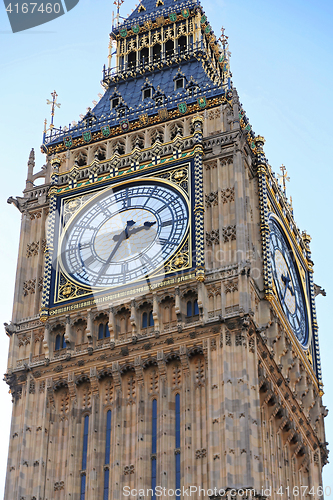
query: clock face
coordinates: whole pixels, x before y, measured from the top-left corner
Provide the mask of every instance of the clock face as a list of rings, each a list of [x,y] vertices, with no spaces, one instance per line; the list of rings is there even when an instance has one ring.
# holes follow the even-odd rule
[[[152,275],[175,253],[187,233],[189,214],[188,203],[180,191],[165,183],[146,180],[117,187],[113,189],[107,188],[89,200],[67,224],[61,240],[61,266],[65,272],[81,284],[96,289],[124,285]]]
[[[297,338],[302,345],[306,347],[308,340],[308,328],[306,308],[302,283],[295,262],[295,258],[277,222],[272,217],[269,222],[270,236],[270,247],[272,271],[277,293],[283,310]]]

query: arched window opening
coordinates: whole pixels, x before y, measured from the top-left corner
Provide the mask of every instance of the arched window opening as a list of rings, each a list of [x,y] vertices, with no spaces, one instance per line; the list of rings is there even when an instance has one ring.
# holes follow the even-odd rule
[[[154,324],[153,311],[151,311],[149,312],[149,316],[148,325],[149,327],[154,326]]]
[[[80,498],[80,500],[85,500],[86,484],[86,474],[87,462],[88,440],[89,421],[89,417],[87,414],[84,418],[83,442],[82,455],[81,479]]]
[[[148,62],[149,54],[149,49],[146,47],[140,51],[140,62],[144,64]]]
[[[153,97],[152,96],[152,88],[148,88],[148,89],[143,90],[143,100],[149,98]]]
[[[142,314],[142,320],[141,324],[143,329],[154,326],[153,311],[151,310],[147,310],[149,311],[144,311]]]
[[[80,152],[77,157],[76,159],[76,163],[78,167],[85,166],[87,163],[87,156],[85,152]]]
[[[185,36],[181,36],[178,40],[178,47],[179,53],[184,53],[186,51],[187,45],[187,40]]]
[[[105,338],[109,338],[110,337],[110,333],[108,324],[107,322],[105,323],[100,323],[98,327],[98,340],[101,340]]]
[[[142,328],[147,328],[148,323],[147,316],[147,312],[144,312],[142,315]]]
[[[155,398],[152,402],[152,450],[151,463],[152,467],[151,472],[151,487],[153,492],[152,495],[152,500],[156,500],[156,494],[155,490],[156,486],[156,464],[157,442],[157,401]]]
[[[136,53],[137,52],[133,51],[128,54],[128,67],[130,68],[134,68],[136,65]]]
[[[111,99],[111,109],[115,109],[119,104],[120,100],[118,97],[114,97],[116,98]]]
[[[181,443],[180,438],[180,395],[176,393],[175,400],[175,461],[176,483],[176,490],[180,490],[181,484],[181,468],[180,451],[181,453],[180,447]],[[176,499],[181,499],[180,494],[176,495]]]
[[[66,348],[66,344],[65,335],[63,334],[57,334],[55,341],[55,351],[59,351],[60,350]]]
[[[171,57],[174,53],[174,42],[172,40],[168,40],[165,44],[165,51],[166,57]]]
[[[185,295],[186,303],[186,318],[187,322],[189,322],[194,321],[198,319],[200,313],[196,294],[193,292],[189,292],[189,293]]]
[[[175,81],[175,90],[181,89],[185,87],[185,79],[183,78],[177,78]]]
[[[172,141],[177,135],[183,136],[183,125],[180,123],[176,123],[172,128],[170,133]]]
[[[187,304],[187,317],[192,317],[192,301],[188,301]]]
[[[119,154],[120,155],[126,154],[125,153],[125,143],[121,141],[117,141],[116,146],[115,144],[114,152]]]
[[[106,432],[105,453],[104,476],[104,483],[103,500],[108,500],[109,498],[109,466],[110,462],[111,442],[111,421],[112,415],[111,410],[108,410],[106,418]]]
[[[98,333],[98,338],[99,340],[104,338],[104,326],[101,322],[101,324],[99,324]]]
[[[106,157],[106,153],[105,149],[101,148],[98,148],[95,153],[95,158],[99,160],[100,161],[104,160]]]
[[[161,56],[161,45],[159,44],[155,44],[153,47],[153,60],[156,61],[160,60]]]
[[[61,341],[61,337],[59,333],[56,337],[55,344],[55,348],[56,352],[58,350],[60,350]]]

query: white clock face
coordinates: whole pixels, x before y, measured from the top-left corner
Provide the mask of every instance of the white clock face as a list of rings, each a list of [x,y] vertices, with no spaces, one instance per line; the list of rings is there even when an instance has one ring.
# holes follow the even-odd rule
[[[306,307],[301,280],[298,272],[293,253],[290,249],[283,233],[274,218],[269,219],[270,239],[270,248],[272,272],[278,296],[283,310],[297,338],[302,345],[306,348],[308,341],[308,325]]]
[[[66,273],[80,283],[96,289],[126,284],[152,275],[175,253],[188,231],[189,210],[187,201],[179,191],[165,183],[146,180],[127,184],[114,189],[107,188],[87,202],[69,222],[61,241],[61,265]]]

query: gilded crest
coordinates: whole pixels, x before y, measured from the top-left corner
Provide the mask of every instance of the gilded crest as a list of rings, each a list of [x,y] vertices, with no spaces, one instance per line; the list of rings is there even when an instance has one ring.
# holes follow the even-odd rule
[[[91,142],[92,136],[90,131],[86,131],[82,133],[83,140],[87,143]]]
[[[71,147],[73,143],[72,138],[71,136],[66,136],[64,139],[64,143],[67,148],[70,148]]]
[[[178,110],[181,112],[179,113],[185,114],[187,111],[187,104],[184,102],[178,104]]]

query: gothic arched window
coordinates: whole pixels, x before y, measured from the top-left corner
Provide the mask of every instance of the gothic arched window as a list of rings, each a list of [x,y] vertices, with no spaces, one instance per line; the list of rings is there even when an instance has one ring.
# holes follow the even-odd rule
[[[155,61],[160,60],[161,56],[161,45],[159,44],[155,44],[153,47],[153,60]]]
[[[105,456],[104,479],[104,493],[103,498],[104,500],[108,500],[109,496],[109,467],[110,461],[111,439],[111,421],[112,415],[111,410],[107,410],[106,421],[106,433],[105,452]]]
[[[199,315],[199,310],[198,303],[197,299],[187,301],[187,317],[191,317]]]
[[[86,472],[87,462],[88,440],[89,418],[88,414],[84,418],[83,442],[82,455],[81,481],[81,485],[80,500],[85,500],[86,484]]]
[[[157,442],[157,401],[155,398],[152,402],[152,443],[151,472],[151,487],[153,492],[152,495],[152,500],[156,500],[156,495],[155,491],[156,485],[156,464]]]
[[[165,44],[165,53],[167,57],[170,56],[172,56],[174,53],[174,44],[173,40],[168,40]]]
[[[153,312],[152,309],[149,313],[148,322],[148,326],[154,326]]]
[[[66,348],[66,344],[65,335],[63,334],[59,334],[56,336],[55,343],[55,350],[58,351],[58,350]]]
[[[147,328],[148,324],[147,312],[144,312],[142,315],[142,328]]]
[[[179,53],[184,53],[186,51],[187,45],[187,40],[185,36],[181,36],[178,40],[178,47]]]
[[[145,328],[154,326],[153,311],[151,310],[149,311],[144,311],[142,314],[142,328]]]
[[[181,471],[180,448],[180,443],[181,445],[180,436],[180,394],[176,394],[175,399],[175,458],[176,480],[176,490],[180,490],[181,484]],[[180,499],[180,495],[176,495],[176,499]]]
[[[143,63],[143,64],[148,62],[149,54],[149,49],[146,47],[140,51],[140,62]]]
[[[100,340],[104,338],[109,338],[110,336],[109,328],[108,323],[100,323],[98,329],[98,340]]]
[[[137,52],[133,51],[128,54],[128,67],[131,68],[135,67],[136,65],[136,53]]]

